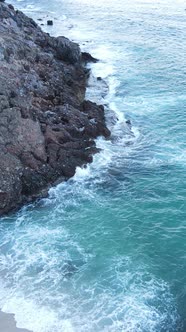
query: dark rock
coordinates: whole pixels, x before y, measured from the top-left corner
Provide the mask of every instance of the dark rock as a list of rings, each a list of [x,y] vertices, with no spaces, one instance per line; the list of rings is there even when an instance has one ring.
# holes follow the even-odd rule
[[[53,25],[53,21],[51,20],[47,20],[47,25],[52,26]]]
[[[86,52],[82,52],[82,61],[86,63],[90,62],[95,63],[99,61],[99,60],[95,58],[90,54]]]
[[[9,3],[8,7],[13,10],[14,10],[14,6],[10,4]]]
[[[131,125],[131,120],[129,118],[127,121],[126,119],[126,124]]]
[[[75,43],[64,37],[58,37],[55,40],[56,42],[55,46],[57,54],[58,59],[59,59],[71,64],[75,64],[81,62],[81,52],[78,44]]]
[[[132,124],[130,119],[129,119],[125,121],[127,122],[126,123],[130,129],[132,128]]]
[[[89,101],[84,101],[87,79],[90,72],[83,66],[87,61],[91,61],[91,56],[82,54],[78,45],[64,37],[55,38],[43,32],[35,22],[19,11],[14,11],[13,6],[4,4],[0,0],[0,134],[0,214],[5,213],[19,206],[36,198],[45,196],[49,187],[58,181],[62,181],[74,175],[77,166],[82,166],[92,161],[92,155],[98,151],[93,140],[100,135],[107,137],[111,134],[105,124],[104,108]]]

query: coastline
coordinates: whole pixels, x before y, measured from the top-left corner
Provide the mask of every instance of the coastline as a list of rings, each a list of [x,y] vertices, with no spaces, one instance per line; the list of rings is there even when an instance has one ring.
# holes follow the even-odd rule
[[[0,176],[0,218],[15,212],[25,205],[47,196],[50,188],[73,177],[76,168],[91,163],[94,155],[100,151],[96,146],[95,139],[100,136],[107,138],[110,136],[110,131],[107,127],[104,106],[96,102],[87,100],[85,96],[86,91],[89,87],[88,82],[92,71],[85,66],[89,63],[94,63],[98,61],[88,53],[81,51],[79,45],[62,36],[54,37],[43,31],[41,27],[31,18],[9,4],[0,1],[0,16],[2,20],[0,26],[0,33],[3,37],[3,51],[0,60],[0,67],[3,72],[7,71],[10,76],[10,87],[4,88],[1,96],[0,109],[3,113],[10,112],[10,116],[16,124],[16,128],[13,128],[12,132],[21,130],[21,141],[16,142],[15,136],[11,143],[10,149],[6,151],[6,157],[4,161],[4,149],[1,155],[0,172],[6,186],[1,187],[2,181]],[[15,313],[5,313],[0,308],[0,332],[34,332],[31,330],[16,327]],[[60,146],[61,156],[60,164],[53,154],[55,148],[55,153]],[[23,53],[29,47],[28,55],[19,55],[19,43],[23,44]],[[1,76],[0,85],[6,87],[7,74]],[[100,87],[106,83],[99,77],[94,80]],[[7,58],[6,50],[14,44],[13,52]],[[43,93],[41,86],[48,80],[50,84]],[[57,55],[58,41],[64,39],[60,46],[61,55]],[[32,67],[32,73],[29,84],[25,78],[29,72]],[[15,164],[10,169],[5,165],[10,165],[9,154]],[[46,67],[51,76],[46,80],[45,73]],[[24,158],[20,152],[20,145],[22,150],[26,149],[26,154]],[[40,82],[34,86],[36,78]],[[22,93],[22,83],[26,92]],[[17,71],[20,67],[20,72],[17,76]],[[26,136],[30,130],[31,136]],[[12,109],[19,115],[12,113]],[[32,190],[36,183],[37,188]],[[53,101],[54,97],[60,99]],[[10,73],[13,67],[13,75]],[[48,99],[47,93],[51,94]],[[54,90],[52,84],[56,85]],[[28,99],[26,104],[24,98]]]
[[[0,331],[3,332],[32,332],[32,331],[24,329],[25,328],[19,328],[16,326],[16,322],[14,316],[14,314],[9,314],[5,313],[0,310]]]
[[[0,169],[0,215],[4,215],[40,198],[46,197],[49,189],[59,181],[65,181],[74,176],[76,167],[81,167],[92,162],[94,154],[100,151],[96,148],[95,139],[100,136],[107,138],[111,135],[106,125],[105,112],[104,106],[92,102],[86,99],[85,95],[90,71],[86,66],[88,62],[98,62],[88,53],[82,52],[78,44],[71,41],[63,36],[53,37],[43,31],[36,22],[11,5],[0,1],[0,34],[2,39],[1,44],[1,76],[0,80],[1,94],[0,110],[1,116],[1,125],[3,129],[0,133],[1,148]]]

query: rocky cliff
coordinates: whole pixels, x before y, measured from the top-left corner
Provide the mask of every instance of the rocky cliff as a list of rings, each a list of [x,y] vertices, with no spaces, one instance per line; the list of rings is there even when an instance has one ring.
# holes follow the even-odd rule
[[[34,21],[15,9],[10,5],[0,2],[0,214],[7,212],[43,194],[58,179],[65,180],[74,175],[76,166],[80,166],[92,161],[92,156],[96,151],[94,139],[100,135],[108,137],[110,133],[105,124],[104,108],[84,99],[87,79],[89,72],[85,67],[85,63],[89,57],[81,52],[79,46],[64,37],[54,38],[43,32]]]

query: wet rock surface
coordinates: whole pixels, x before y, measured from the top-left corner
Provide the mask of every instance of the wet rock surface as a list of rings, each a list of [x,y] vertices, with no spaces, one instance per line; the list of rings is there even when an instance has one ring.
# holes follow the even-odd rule
[[[84,99],[89,71],[83,66],[87,61],[91,61],[91,56],[82,54],[78,44],[74,43],[63,37],[54,38],[43,32],[34,21],[5,3],[0,1],[0,214],[10,211],[24,203],[46,194],[48,188],[59,178],[65,180],[74,175],[76,167],[92,161],[92,155],[97,151],[94,140],[97,136],[102,135],[108,137],[110,133],[105,124],[104,108]]]

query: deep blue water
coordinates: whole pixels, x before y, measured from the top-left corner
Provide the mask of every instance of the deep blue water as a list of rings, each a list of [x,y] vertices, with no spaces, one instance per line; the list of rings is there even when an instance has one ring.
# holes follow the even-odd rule
[[[44,24],[49,17],[54,20],[54,27],[43,26],[45,30],[53,35],[63,34],[78,42],[84,50],[89,51],[102,61],[92,66],[94,76],[102,76],[109,87],[107,94],[103,99],[92,79],[86,96],[106,105],[108,121],[112,131],[111,140],[98,139],[96,144],[102,148],[102,152],[94,157],[94,162],[85,169],[78,169],[74,178],[51,190],[49,198],[24,208],[16,214],[2,219],[0,223],[0,306],[5,312],[14,312],[18,326],[28,328],[36,332],[96,332],[100,331],[125,332],[186,332],[186,208],[185,204],[186,192],[186,83],[185,79],[186,67],[186,40],[185,11],[186,5],[185,1],[121,0],[101,0],[97,3],[91,0],[63,0],[43,1],[14,0],[10,2],[36,19],[42,17]],[[118,120],[115,125],[111,125],[110,120],[111,109],[117,116]],[[132,136],[124,121],[129,118],[132,122]]]

